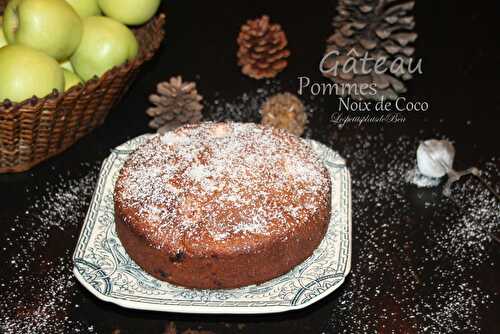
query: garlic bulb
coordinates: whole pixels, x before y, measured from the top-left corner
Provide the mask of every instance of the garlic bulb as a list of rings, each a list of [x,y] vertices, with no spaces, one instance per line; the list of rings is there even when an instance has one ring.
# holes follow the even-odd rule
[[[449,140],[440,140],[432,139],[421,142],[417,150],[417,165],[420,172],[427,177],[440,178],[449,173],[453,167],[453,162],[455,154],[455,149]]]
[[[451,189],[452,185],[466,175],[472,175],[479,179],[487,189],[492,194],[500,201],[500,196],[493,187],[488,184],[481,176],[481,172],[478,168],[473,167],[460,171],[454,171],[453,165],[455,154],[455,149],[449,140],[441,140],[431,139],[420,143],[417,152],[417,168],[410,171],[407,175],[407,180],[419,186],[434,186],[438,184],[440,178],[446,175],[449,177],[443,187],[443,194],[446,196],[451,196]]]

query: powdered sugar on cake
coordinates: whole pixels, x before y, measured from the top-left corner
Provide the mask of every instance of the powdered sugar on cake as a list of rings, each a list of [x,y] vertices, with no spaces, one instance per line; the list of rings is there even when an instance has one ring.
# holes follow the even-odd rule
[[[281,130],[265,128],[254,124],[232,123],[204,123],[200,125],[188,126],[151,139],[131,155],[124,168],[117,186],[121,190],[116,193],[124,207],[149,223],[143,226],[143,233],[150,239],[182,243],[188,238],[191,244],[199,237],[207,237],[215,243],[224,243],[233,238],[274,234],[278,236],[282,232],[293,228],[295,224],[304,224],[320,206],[327,205],[330,182],[326,169],[307,144],[299,138],[290,135]]]

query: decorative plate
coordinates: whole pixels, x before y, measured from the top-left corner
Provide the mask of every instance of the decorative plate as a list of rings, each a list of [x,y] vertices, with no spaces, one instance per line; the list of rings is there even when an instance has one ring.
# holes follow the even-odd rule
[[[146,273],[130,259],[115,232],[113,195],[114,187],[118,174],[124,162],[132,151],[152,135],[144,135],[131,140],[115,149],[103,164],[96,189],[73,256],[75,276],[86,288],[98,298],[127,308],[147,310],[189,313],[259,314],[281,312],[303,308],[325,297],[341,285],[350,270],[351,256],[351,186],[350,175],[344,160],[334,151],[316,141],[308,140],[315,152],[320,155],[330,172],[332,180],[332,217],[326,236],[314,253],[305,261],[286,274],[259,285],[254,285],[236,289],[218,290],[204,290],[183,288],[156,279]]]

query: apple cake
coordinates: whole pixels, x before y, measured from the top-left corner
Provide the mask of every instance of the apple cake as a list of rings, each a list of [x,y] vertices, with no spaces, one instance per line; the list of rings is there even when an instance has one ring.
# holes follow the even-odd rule
[[[204,123],[184,126],[166,134],[154,136],[136,149],[128,158],[118,176],[114,194],[116,231],[129,256],[144,270],[158,279],[186,287],[211,289],[232,288],[261,283],[286,273],[311,255],[325,235],[330,218],[331,181],[327,169],[305,141],[285,131],[249,123]]]

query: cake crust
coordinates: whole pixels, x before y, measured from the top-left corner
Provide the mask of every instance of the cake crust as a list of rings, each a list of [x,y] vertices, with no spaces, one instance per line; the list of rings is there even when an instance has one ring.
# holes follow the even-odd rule
[[[130,257],[147,272],[161,280],[192,288],[234,288],[263,282],[284,274],[309,257],[325,235],[330,217],[330,180],[328,172],[309,146],[299,138],[283,131],[252,124],[230,123],[203,123],[185,126],[163,136],[155,136],[132,153],[119,174],[115,189],[115,217],[117,234]]]

